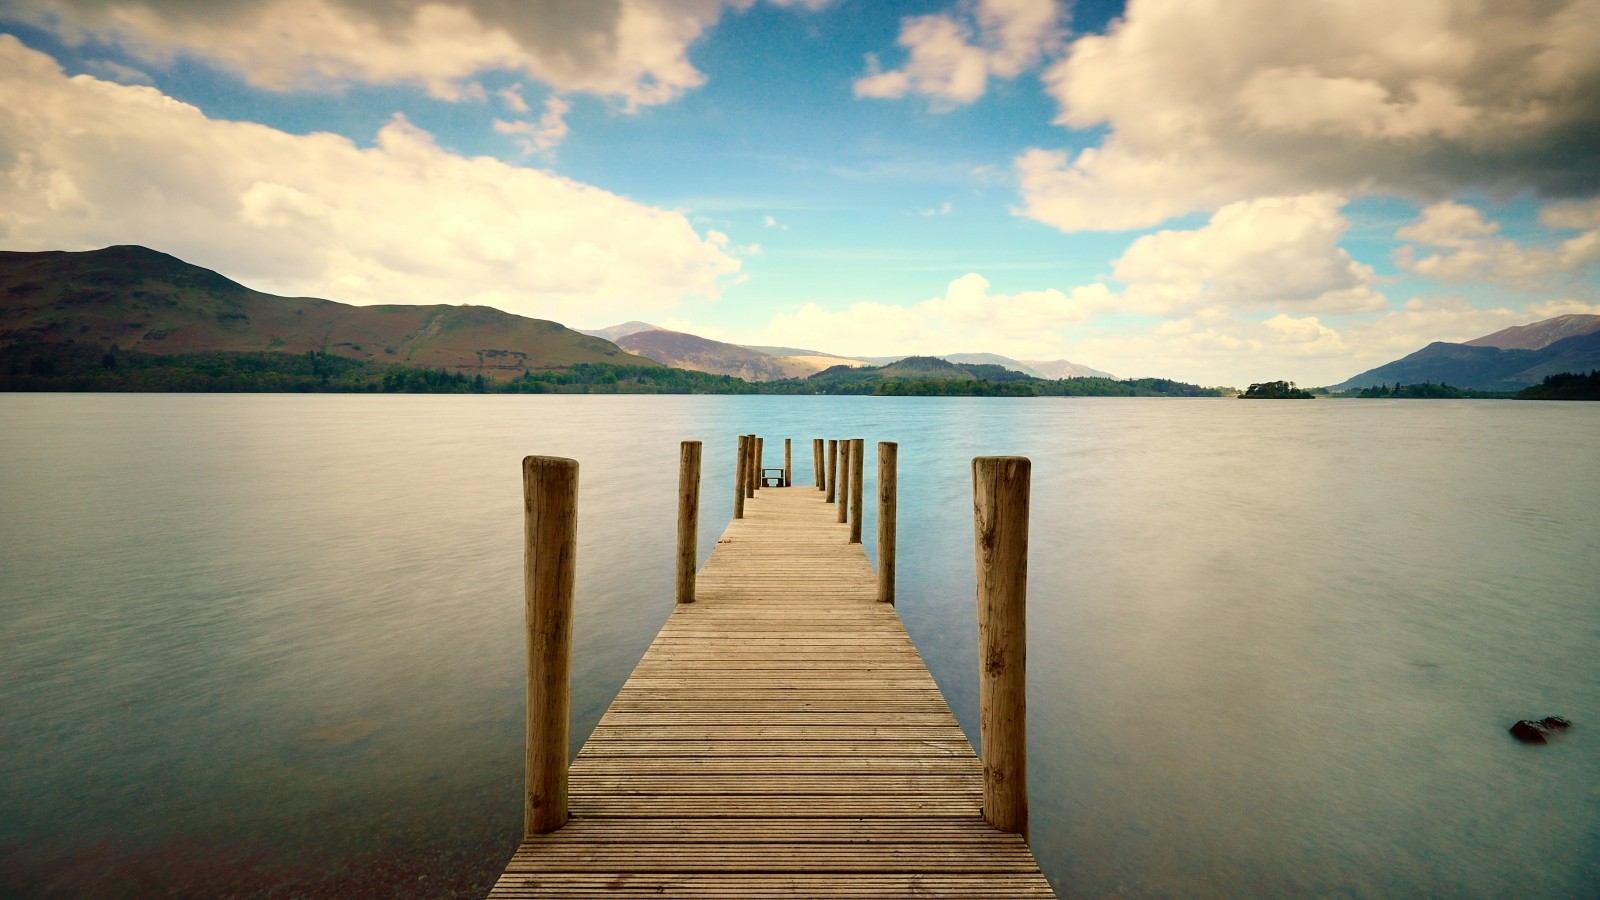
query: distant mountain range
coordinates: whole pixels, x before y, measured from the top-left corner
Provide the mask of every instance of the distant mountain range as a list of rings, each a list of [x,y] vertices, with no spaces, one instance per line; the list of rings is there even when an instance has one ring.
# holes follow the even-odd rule
[[[1445,383],[1455,387],[1492,391],[1516,391],[1542,381],[1545,376],[1567,372],[1586,373],[1600,367],[1600,315],[1565,315],[1526,325],[1512,327],[1462,343],[1435,342],[1403,358],[1364,372],[1329,389],[1337,392],[1390,384]]]
[[[717,374],[725,374],[753,381],[766,381],[808,376],[838,365],[857,367],[891,365],[908,356],[847,357],[816,350],[783,346],[737,345],[672,331],[637,320],[600,329],[582,330],[587,334],[611,339],[624,349],[670,366]],[[990,353],[961,353],[932,357],[952,363],[999,366],[1038,378],[1053,379],[1076,377],[1116,378],[1109,373],[1065,360],[1041,361],[1021,361]]]
[[[610,342],[575,332],[557,323],[517,316],[483,306],[353,306],[321,299],[280,297],[249,289],[217,273],[140,246],[126,245],[85,252],[0,252],[0,345],[86,345],[163,355],[203,352],[275,352],[301,354],[312,351],[361,360],[396,363],[504,380],[532,371],[558,369],[585,362],[656,366],[656,362],[626,353]]]

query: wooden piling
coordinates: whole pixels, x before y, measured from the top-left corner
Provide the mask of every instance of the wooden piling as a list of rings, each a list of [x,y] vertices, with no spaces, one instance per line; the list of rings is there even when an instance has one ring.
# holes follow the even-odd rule
[[[878,571],[878,601],[893,604],[895,601],[896,530],[897,520],[897,442],[879,442],[877,482],[878,496],[877,531]]]
[[[838,449],[838,441],[830,438],[827,442],[826,477],[826,491],[825,502],[831,504],[835,502],[837,483]]]
[[[854,543],[862,543],[862,535],[864,444],[864,438],[851,439],[850,455],[852,463],[851,484],[850,535],[849,542]]]
[[[837,521],[845,524],[848,520],[849,499],[851,483],[851,439],[843,439],[839,441],[840,457],[838,479],[838,502]]]
[[[695,567],[697,552],[697,534],[702,448],[700,441],[682,441],[680,448],[680,473],[677,538],[676,603],[693,603],[695,599]]]
[[[747,435],[748,441],[746,449],[746,471],[745,490],[747,498],[754,498],[758,476],[756,469],[759,458],[756,434]]]
[[[825,479],[824,450],[824,439],[813,439],[814,473],[814,482],[818,491],[826,490]]]
[[[754,487],[758,492],[763,486],[764,480],[763,476],[764,452],[764,438],[756,437],[755,442],[755,467],[753,472],[754,478]]]
[[[738,447],[735,464],[735,494],[734,519],[740,519],[744,518],[744,508],[747,491],[748,479],[747,469],[749,460],[748,445],[749,437],[741,434],[738,439]]]
[[[792,486],[792,471],[791,438],[784,438],[784,471],[782,483],[783,488]]]
[[[525,796],[524,815],[525,835],[547,834],[561,828],[568,820],[568,784],[569,700],[572,613],[575,573],[578,462],[563,457],[528,456],[522,461],[525,508],[525,624],[527,636]]]
[[[997,829],[1028,836],[1025,707],[1025,604],[1031,462],[1025,457],[980,457],[973,459],[974,513],[980,671],[980,737],[984,774],[984,818]]]

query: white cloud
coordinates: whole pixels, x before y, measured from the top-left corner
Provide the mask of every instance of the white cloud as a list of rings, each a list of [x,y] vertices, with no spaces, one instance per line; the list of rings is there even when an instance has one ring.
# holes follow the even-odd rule
[[[1065,230],[1115,230],[1153,226],[1174,216],[1246,197],[1330,191],[1342,193],[1381,192],[1440,199],[1468,186],[1510,192],[1531,188],[1553,196],[1591,196],[1600,191],[1593,144],[1600,117],[1600,0],[1557,0],[1542,4],[1465,4],[1444,0],[1283,3],[1278,0],[1229,0],[1217,3],[1148,0],[1133,3],[1105,34],[1080,36],[1044,78],[1059,107],[1058,123],[1073,128],[1108,127],[1104,141],[1075,155],[1036,148],[1017,157],[1026,215]]]
[[[1130,309],[1152,314],[1182,313],[1204,307],[1289,309],[1324,312],[1370,311],[1386,307],[1384,297],[1372,288],[1373,270],[1351,258],[1338,243],[1349,225],[1340,212],[1345,200],[1329,194],[1233,202],[1220,208],[1203,228],[1189,231],[1163,231],[1137,238],[1114,264],[1115,276],[1127,284],[1126,295]]]
[[[780,223],[773,215],[763,215],[761,223],[764,228],[776,229],[780,231],[788,231],[790,227],[786,224]]]
[[[1583,230],[1578,234],[1547,247],[1527,246],[1500,236],[1498,224],[1487,220],[1478,208],[1449,200],[1427,206],[1418,220],[1396,231],[1397,238],[1412,242],[1402,246],[1395,252],[1396,263],[1412,272],[1453,282],[1485,280],[1520,288],[1537,288],[1559,276],[1570,276],[1600,262],[1600,201],[1551,205],[1541,212],[1540,223],[1551,229]],[[1432,252],[1418,251],[1418,246],[1433,248]]]
[[[809,346],[833,353],[876,355],[894,353],[994,352],[1019,358],[1047,358],[1060,347],[1059,330],[1116,308],[1120,300],[1102,283],[1079,287],[1069,292],[1050,289],[1006,295],[989,293],[990,282],[973,272],[951,281],[944,294],[910,307],[863,301],[842,310],[829,311],[809,302],[797,311],[773,316],[762,342],[796,346]]]
[[[976,41],[971,26],[946,13],[904,18],[898,40],[909,56],[903,68],[884,71],[876,55],[867,55],[868,74],[857,80],[854,87],[857,97],[898,98],[912,92],[924,94],[943,106],[971,103],[986,93],[989,78],[1013,78],[1030,68],[1059,43],[1065,12],[1056,0],[977,0],[972,14],[978,28]]]
[[[531,110],[522,94],[522,85],[518,83],[501,89],[495,93],[511,111],[518,114],[526,114]]]
[[[729,9],[746,9],[754,0],[545,0],[537,3],[482,0],[10,0],[4,14],[53,31],[69,41],[114,41],[147,62],[160,63],[181,55],[201,58],[237,73],[256,86],[274,90],[318,89],[350,82],[422,84],[433,96],[455,100],[470,95],[469,79],[476,73],[492,70],[520,71],[562,93],[584,92],[619,97],[631,108],[666,102],[703,83],[705,77],[688,61],[688,48]],[[820,0],[773,0],[781,4],[819,9]]]
[[[740,265],[713,240],[699,237],[682,214],[645,206],[591,186],[483,157],[462,157],[441,149],[429,135],[398,117],[380,130],[375,146],[365,148],[332,134],[293,135],[251,123],[213,120],[151,88],[122,86],[84,76],[66,78],[52,59],[0,34],[0,158],[10,162],[0,178],[0,242],[12,249],[82,249],[120,243],[143,243],[278,293],[313,295],[355,303],[478,303],[558,321],[604,319],[672,307],[683,298],[712,297]]]
[[[1167,320],[1140,333],[1101,333],[1073,342],[1067,356],[1100,368],[1132,375],[1158,375],[1205,384],[1220,384],[1243,388],[1250,383],[1273,380],[1293,380],[1304,386],[1332,385],[1421,349],[1433,341],[1462,341],[1562,313],[1548,304],[1533,304],[1523,309],[1475,307],[1457,297],[1415,298],[1401,310],[1337,324],[1320,317],[1280,313],[1264,319],[1212,312]]]
[[[570,110],[570,105],[559,97],[553,96],[546,99],[542,115],[538,122],[494,120],[493,128],[498,133],[517,136],[516,142],[524,154],[549,153],[568,135],[569,128],[563,116]]]

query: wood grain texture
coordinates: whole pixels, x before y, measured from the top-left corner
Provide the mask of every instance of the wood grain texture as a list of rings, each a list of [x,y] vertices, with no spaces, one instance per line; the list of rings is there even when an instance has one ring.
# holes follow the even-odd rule
[[[698,522],[702,445],[700,441],[682,441],[680,448],[680,469],[676,559],[675,600],[679,603],[693,603],[695,599],[695,568],[698,540]]]
[[[830,500],[814,489],[766,488],[726,530],[696,576],[696,603],[678,605],[569,768],[570,822],[557,832],[525,838],[490,896],[499,900],[558,897],[828,898],[865,897],[1054,898],[1022,837],[999,831],[983,820],[983,769],[890,604],[879,603],[877,577]]]
[[[1026,783],[1025,684],[1025,609],[1031,462],[1024,457],[980,457],[973,460],[975,553],[979,631],[980,686],[980,739],[983,750],[985,820],[998,829],[1028,836],[1028,807]]]
[[[578,463],[571,459],[531,455],[522,461],[525,511],[526,730],[524,835],[544,834],[560,828],[567,821],[569,809],[568,760],[572,615],[575,572]]]

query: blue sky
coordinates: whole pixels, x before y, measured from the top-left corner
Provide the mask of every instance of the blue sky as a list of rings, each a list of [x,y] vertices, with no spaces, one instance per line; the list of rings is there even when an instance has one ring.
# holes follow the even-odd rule
[[[267,291],[361,303],[481,303],[585,328],[636,318],[725,340],[855,354],[994,352],[1028,360],[1068,359],[1113,372],[1236,385],[1280,378],[1329,384],[1438,340],[1460,340],[1555,315],[1600,310],[1600,0],[1571,0],[1505,10],[1458,2],[1150,2],[767,0],[552,0],[537,4],[395,0],[0,0],[0,247],[22,251],[145,243]]]

